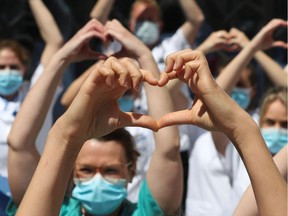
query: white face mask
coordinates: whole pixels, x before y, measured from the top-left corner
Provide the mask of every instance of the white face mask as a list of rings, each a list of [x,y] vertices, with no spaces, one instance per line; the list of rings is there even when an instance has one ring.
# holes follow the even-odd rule
[[[145,20],[147,21],[141,21],[136,23],[135,31],[135,35],[145,44],[149,46],[153,45],[154,44],[158,41],[160,34],[159,29],[159,25],[153,22],[149,21]]]

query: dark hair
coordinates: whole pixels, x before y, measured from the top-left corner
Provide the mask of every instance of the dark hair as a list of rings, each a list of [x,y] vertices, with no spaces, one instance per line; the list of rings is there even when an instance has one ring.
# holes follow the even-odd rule
[[[104,136],[97,138],[96,139],[96,140],[101,141],[115,141],[119,142],[122,146],[124,148],[127,160],[127,162],[132,162],[132,164],[135,164],[137,160],[137,157],[140,155],[138,151],[136,150],[135,145],[134,139],[132,135],[125,129],[124,128],[120,128]]]
[[[29,54],[28,50],[21,45],[20,43],[15,40],[12,40],[6,39],[4,40],[0,40],[0,51],[4,49],[9,49],[13,51],[19,59],[23,65],[27,66],[29,62],[30,57]]]
[[[218,59],[216,65],[217,75],[219,75],[221,69],[223,69],[232,61],[235,56],[227,55],[224,54],[220,52],[221,53],[218,53],[219,58]],[[257,85],[257,73],[255,68],[253,64],[251,63],[249,63],[245,68],[249,69],[251,72],[251,73],[249,77],[249,81],[250,79],[251,86],[253,86]]]

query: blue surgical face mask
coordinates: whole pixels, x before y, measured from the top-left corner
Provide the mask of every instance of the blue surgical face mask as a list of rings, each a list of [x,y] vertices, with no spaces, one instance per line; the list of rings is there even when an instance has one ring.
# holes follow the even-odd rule
[[[269,150],[272,154],[275,154],[279,152],[288,142],[288,133],[287,129],[271,127],[269,128],[262,128],[261,131],[263,137]]]
[[[141,21],[136,23],[135,31],[135,35],[145,44],[149,46],[153,45],[158,41],[160,32],[159,31],[159,25],[153,22],[149,21]]]
[[[127,188],[126,190],[127,180],[125,179],[114,179],[113,183],[106,180],[98,173],[91,179],[87,181],[81,181],[77,179],[74,179],[75,185],[76,185],[72,192],[72,196],[76,199],[79,200],[82,206],[85,210],[91,214],[96,215],[108,215],[112,213],[120,206],[123,201],[127,196]]]
[[[23,82],[23,78],[22,74],[20,70],[10,69],[3,69],[5,70],[0,70],[0,95],[4,96],[8,96],[12,95],[18,91]]]
[[[118,104],[120,109],[125,112],[131,112],[133,110],[134,104],[134,97],[131,95],[124,95],[119,99],[118,100]]]
[[[249,105],[251,100],[250,95],[250,91],[252,91],[248,88],[239,88],[237,87],[233,89],[231,93],[231,98],[236,102],[237,102],[240,107],[245,110],[247,109]]]

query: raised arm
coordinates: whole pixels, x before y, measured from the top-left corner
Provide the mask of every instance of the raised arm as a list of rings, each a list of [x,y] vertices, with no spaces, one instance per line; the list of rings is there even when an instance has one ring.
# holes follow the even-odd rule
[[[8,166],[9,178],[9,182],[14,202],[18,205],[20,203],[38,163],[39,155],[35,147],[35,142],[46,116],[57,86],[62,77],[65,66],[78,58],[82,59],[97,58],[98,54],[94,53],[85,46],[88,39],[99,36],[97,30],[98,21],[92,20],[80,31],[62,48],[53,56],[50,62],[46,67],[44,72],[28,94],[24,101],[12,127],[8,138],[9,148]],[[72,55],[78,52],[78,56],[76,57]]]
[[[71,83],[65,91],[61,98],[61,105],[65,107],[67,109],[70,105],[78,92],[80,90],[81,86],[84,82],[87,77],[88,77],[90,73],[93,69],[97,63],[95,63],[95,64],[91,66],[85,71],[76,79]]]
[[[272,35],[276,28],[282,26],[287,26],[287,24],[284,20],[274,19],[264,26],[250,42],[249,41],[245,34],[236,29],[232,29],[230,32],[231,37],[230,41],[231,45],[238,45],[243,48],[239,54],[227,65],[217,78],[217,83],[224,89],[228,92],[230,92],[237,82],[243,70],[248,64],[256,53],[256,58],[263,67],[268,75],[269,73],[269,78],[273,73],[274,81],[277,79],[279,82],[279,79],[287,80],[287,76],[283,70],[278,71],[277,67],[272,71],[272,65],[266,66],[270,62],[271,64],[271,59],[262,52],[257,52],[265,49],[278,46],[280,47],[287,48],[287,44],[281,41],[273,41]],[[268,59],[268,62],[263,62]]]
[[[256,122],[232,100],[219,86],[213,78],[209,69],[208,64],[203,54],[196,51],[186,50],[173,54],[167,60],[167,71],[171,77],[178,77],[179,79],[187,81],[190,88],[196,96],[196,100],[190,109],[181,111],[164,116],[159,122],[160,127],[176,124],[193,124],[209,130],[216,130],[225,133],[233,143],[240,155],[244,163],[251,181],[260,215],[285,215],[287,205],[286,184],[275,164],[266,146]]]
[[[180,141],[179,134],[177,126],[162,129],[154,134],[156,147],[151,159],[150,166],[147,172],[147,183],[152,194],[161,208],[166,213],[174,213],[180,206],[182,195],[183,179],[181,160],[179,151]],[[152,71],[156,77],[161,77],[156,63],[150,51],[146,45],[125,28],[118,20],[113,20],[106,23],[106,34],[120,42],[124,48],[117,55],[127,55],[137,60],[141,68],[147,70]],[[161,116],[174,110],[171,98],[168,90],[166,87],[156,88],[146,83],[144,83],[145,92],[147,96],[148,108],[148,114],[155,119],[159,119]],[[170,186],[174,184],[174,188]]]
[[[225,30],[217,30],[219,31],[212,32],[197,48],[197,50],[202,51],[205,55],[221,50],[225,50],[229,51],[229,45],[230,33]]]
[[[103,24],[105,24],[109,17],[111,11],[114,5],[115,1],[116,0],[97,0],[90,13],[90,17],[92,18],[96,18],[98,20]]]
[[[257,216],[259,215],[257,207],[257,205],[254,194],[253,189],[250,185],[245,193],[244,193],[235,210],[233,214],[233,216],[243,216],[241,215],[250,216]],[[287,184],[287,172],[288,168],[287,163],[287,155],[288,145],[287,145],[273,157],[275,163],[286,182]],[[287,202],[286,204],[286,210],[287,208]]]
[[[51,58],[56,52],[63,44],[63,38],[58,26],[51,13],[46,6],[42,0],[28,0],[30,7],[35,19],[42,38],[44,40],[45,46],[43,51],[41,55],[40,63],[45,67],[47,65]]]
[[[191,46],[194,45],[195,39],[202,24],[205,18],[203,13],[201,9],[195,0],[179,0],[181,7],[186,18],[186,20],[184,24],[181,27],[185,36],[187,40]]]
[[[17,215],[58,215],[64,196],[65,192],[77,155],[85,141],[94,137],[100,137],[120,127],[131,126],[143,126],[154,130],[158,130],[158,123],[149,116],[133,113],[123,113],[118,107],[116,102],[127,89],[138,90],[142,81],[146,81],[153,85],[157,85],[158,83],[153,74],[144,71],[140,71],[137,66],[127,60],[119,61],[115,57],[111,57],[103,63],[93,70],[85,81],[77,95],[68,109],[55,123],[50,132],[46,143],[46,147],[40,160],[34,175],[27,191],[20,205]]]

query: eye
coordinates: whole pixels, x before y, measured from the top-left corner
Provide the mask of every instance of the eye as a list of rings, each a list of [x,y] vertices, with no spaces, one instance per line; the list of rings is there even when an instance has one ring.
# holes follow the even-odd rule
[[[275,121],[271,119],[267,119],[264,121],[264,125],[265,124],[268,126],[274,126],[275,125]]]
[[[93,170],[91,168],[87,168],[83,167],[84,168],[80,168],[79,171],[80,172],[84,174],[89,174],[93,173]]]
[[[121,174],[121,169],[120,171],[119,167],[108,166],[110,167],[105,167],[103,170],[103,174],[106,176],[120,176]]]
[[[2,70],[5,69],[6,66],[4,65],[0,65],[0,69]]]
[[[20,69],[20,66],[16,64],[14,64],[9,66],[11,67],[9,68],[14,69]]]

